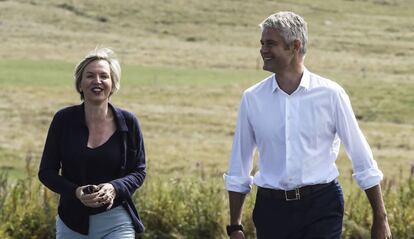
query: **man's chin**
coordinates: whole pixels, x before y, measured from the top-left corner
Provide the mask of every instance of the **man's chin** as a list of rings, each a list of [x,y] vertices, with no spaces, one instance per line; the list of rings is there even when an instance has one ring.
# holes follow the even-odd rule
[[[268,71],[274,73],[274,70],[270,67],[266,65],[263,65],[262,69],[265,71]]]

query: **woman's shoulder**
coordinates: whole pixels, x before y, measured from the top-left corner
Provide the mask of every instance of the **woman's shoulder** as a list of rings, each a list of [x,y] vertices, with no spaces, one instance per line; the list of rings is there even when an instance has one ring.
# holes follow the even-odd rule
[[[136,118],[136,115],[132,112],[123,108],[122,108],[112,105],[113,108],[117,114],[118,115],[122,116],[123,117],[127,120],[134,119]]]
[[[117,107],[112,105],[114,110],[115,110],[118,120],[122,122],[122,121],[126,122],[127,125],[131,125],[131,124],[135,125],[139,125],[139,121],[137,116],[131,111],[121,108]]]
[[[82,113],[82,105],[73,105],[71,106],[67,106],[58,110],[55,114],[55,116],[58,116],[63,117],[69,115],[78,114]]]

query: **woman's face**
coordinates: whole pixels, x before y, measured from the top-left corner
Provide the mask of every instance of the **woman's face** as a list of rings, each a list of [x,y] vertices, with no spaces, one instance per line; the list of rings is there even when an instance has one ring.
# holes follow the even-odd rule
[[[112,82],[110,68],[109,63],[105,60],[95,60],[87,65],[84,70],[82,74],[82,79],[80,85],[80,91],[83,92],[85,102],[96,104],[106,103],[107,102],[112,91]]]

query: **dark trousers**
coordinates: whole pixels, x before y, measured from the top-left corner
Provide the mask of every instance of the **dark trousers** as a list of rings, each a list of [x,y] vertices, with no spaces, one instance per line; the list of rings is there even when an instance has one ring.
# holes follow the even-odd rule
[[[304,196],[299,200],[289,201],[279,198],[275,198],[265,193],[259,189],[257,195],[253,215],[253,219],[256,229],[256,234],[258,239],[340,239],[342,231],[342,227],[344,207],[343,193],[339,183],[335,181],[320,190],[312,192],[308,195]]]

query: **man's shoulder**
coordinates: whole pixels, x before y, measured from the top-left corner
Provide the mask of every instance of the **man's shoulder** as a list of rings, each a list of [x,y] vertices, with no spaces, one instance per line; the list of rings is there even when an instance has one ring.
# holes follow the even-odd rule
[[[272,82],[274,79],[274,74],[272,74],[261,81],[251,86],[244,91],[244,94],[251,94],[255,95],[256,94],[260,94],[264,91],[271,91],[272,89]]]
[[[340,85],[336,82],[332,80],[319,75],[312,72],[309,73],[310,85],[309,83],[310,89],[314,89],[325,90],[335,92],[343,91],[343,89],[341,85]]]

